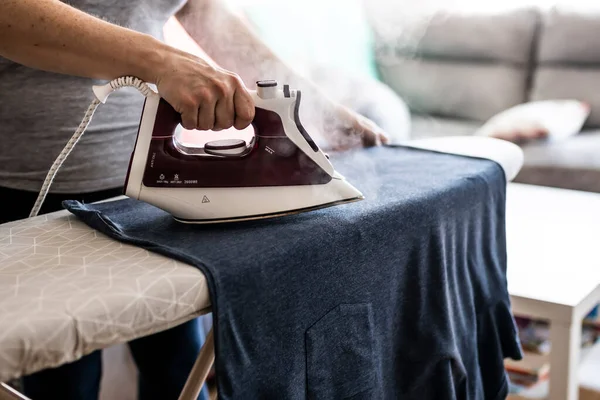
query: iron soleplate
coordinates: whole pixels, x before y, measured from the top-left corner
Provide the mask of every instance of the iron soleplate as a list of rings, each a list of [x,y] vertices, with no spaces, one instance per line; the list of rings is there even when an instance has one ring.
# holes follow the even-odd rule
[[[294,215],[306,212],[315,211],[317,210],[359,201],[364,200],[364,196],[358,196],[360,197],[351,198],[309,207],[272,213],[250,216],[226,218],[214,219],[203,219],[193,220],[181,219],[174,216],[173,217],[176,221],[187,224],[205,225],[208,224],[218,224],[234,222],[239,222],[269,219],[286,216]]]

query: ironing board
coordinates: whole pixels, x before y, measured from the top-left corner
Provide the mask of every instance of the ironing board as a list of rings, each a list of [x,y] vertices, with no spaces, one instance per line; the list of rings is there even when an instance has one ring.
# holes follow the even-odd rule
[[[65,210],[31,219],[0,225],[0,382],[4,382],[27,374],[73,361],[95,350],[105,348],[164,330],[210,311],[210,300],[205,278],[199,270],[157,254],[112,240],[93,230]],[[458,137],[433,140],[412,141],[406,145],[439,151],[491,159],[499,163],[504,170],[508,181],[513,179],[521,167],[523,159],[520,149],[509,143],[485,138]],[[214,359],[212,332],[208,333],[206,342],[189,377],[180,399],[193,399],[198,395]],[[23,398],[5,386],[0,388],[0,399]]]
[[[154,253],[114,241],[91,229],[65,210],[59,212],[1,225],[0,232],[0,381],[5,381],[43,369],[71,362],[92,351],[161,331],[210,311],[210,301],[204,276],[196,269]]]

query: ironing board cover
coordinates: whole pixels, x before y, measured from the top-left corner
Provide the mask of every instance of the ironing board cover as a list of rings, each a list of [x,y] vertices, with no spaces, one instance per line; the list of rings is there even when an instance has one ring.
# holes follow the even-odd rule
[[[166,213],[150,205],[130,199],[103,204],[87,205],[72,201],[64,203],[68,209],[92,227],[116,239],[184,261],[205,272],[212,297],[219,399],[505,399],[508,385],[502,361],[507,357],[520,359],[521,352],[511,312],[506,282],[505,205],[506,180],[501,167],[492,161],[401,147],[380,147],[330,155],[334,166],[366,195],[364,201],[278,219],[209,226],[178,224]]]
[[[205,278],[201,272],[171,258],[111,239],[92,229],[66,210],[0,225],[0,383],[48,368],[52,368],[74,361],[91,352],[158,332],[182,323],[208,312],[211,306]]]

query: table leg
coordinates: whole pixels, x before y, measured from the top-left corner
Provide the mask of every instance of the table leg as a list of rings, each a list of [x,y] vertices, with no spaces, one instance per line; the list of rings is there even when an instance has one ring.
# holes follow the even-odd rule
[[[570,324],[567,324],[551,321],[550,326],[550,339],[551,343],[550,364],[550,393],[549,400],[578,400],[579,395],[578,390],[579,385],[578,378],[578,371],[581,340],[581,321],[574,321]]]

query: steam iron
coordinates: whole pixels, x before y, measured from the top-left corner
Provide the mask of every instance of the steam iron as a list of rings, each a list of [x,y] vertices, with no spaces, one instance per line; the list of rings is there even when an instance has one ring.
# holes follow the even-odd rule
[[[301,92],[285,85],[281,89],[276,81],[258,81],[256,91],[251,91],[256,109],[253,122],[254,136],[249,142],[241,139],[216,140],[206,143],[203,148],[185,146],[179,141],[177,132],[181,127],[180,114],[155,92],[147,93],[136,141],[125,181],[125,196],[149,203],[170,213],[176,220],[186,223],[212,223],[269,218],[303,212],[338,205],[363,199],[363,195],[335,170],[325,153],[320,149],[303,127],[299,119]]]

